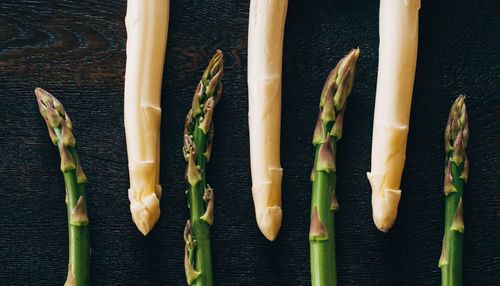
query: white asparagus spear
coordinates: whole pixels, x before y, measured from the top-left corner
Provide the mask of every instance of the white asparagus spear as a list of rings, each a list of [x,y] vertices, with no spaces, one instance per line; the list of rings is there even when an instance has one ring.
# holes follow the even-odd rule
[[[280,162],[280,138],[281,104],[282,64],[282,53],[285,22],[288,0],[251,0],[250,7],[248,43],[248,75],[249,109],[250,153],[251,159],[252,189],[257,223],[264,236],[271,241],[275,239],[280,229],[282,217],[281,202],[281,190],[282,170]]]
[[[420,6],[420,0],[381,0],[379,16],[380,26],[379,64],[374,119],[371,165],[371,172],[367,173],[372,189],[373,220],[378,229],[385,232],[391,228],[395,221],[401,194],[400,185],[405,159],[407,138],[417,54],[418,38],[418,13]]]
[[[169,0],[127,0],[127,7],[126,24],[128,40],[126,50],[127,56],[125,82],[124,122],[125,126],[130,182],[130,188],[128,192],[133,221],[144,236],[153,228],[160,215],[159,199],[161,195],[161,187],[159,183],[160,146],[161,92],[163,69],[167,39],[169,12]]]

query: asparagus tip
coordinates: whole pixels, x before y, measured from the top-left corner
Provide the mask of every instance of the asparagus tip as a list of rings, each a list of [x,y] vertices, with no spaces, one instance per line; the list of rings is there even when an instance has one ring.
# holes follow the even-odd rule
[[[209,77],[210,79],[209,83],[206,87],[206,92],[208,96],[217,96],[214,101],[218,102],[219,98],[218,97],[220,93],[214,94],[215,91],[221,88],[222,84],[223,64],[224,60],[223,58],[223,54],[221,50],[217,50],[210,61],[202,77],[202,82],[207,84]]]
[[[281,207],[277,206],[268,207],[259,211],[256,210],[257,221],[259,228],[264,236],[270,241],[274,241],[280,229],[282,218],[282,211]]]
[[[376,192],[372,192],[372,201],[373,219],[376,226],[379,230],[383,232],[387,232],[393,225],[396,219],[397,215],[397,208],[401,195],[401,190],[384,189],[380,194]],[[373,189],[375,189],[374,186],[377,177],[370,173],[368,173],[368,177]]]
[[[150,232],[158,220],[160,215],[159,200],[158,191],[149,195],[141,197],[140,199],[135,199],[135,190],[131,188],[129,191],[130,209],[132,216],[133,221],[136,225],[140,232],[145,236]]]
[[[453,151],[453,156],[452,160],[458,164],[462,163],[463,159],[466,155],[465,150],[468,144],[469,132],[468,118],[466,108],[464,95],[460,95],[454,102],[450,110],[447,125],[445,129],[445,146],[446,152]]]

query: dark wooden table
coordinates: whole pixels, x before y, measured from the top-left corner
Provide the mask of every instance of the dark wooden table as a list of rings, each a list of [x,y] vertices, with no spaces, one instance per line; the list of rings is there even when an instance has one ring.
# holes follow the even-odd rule
[[[500,51],[499,0],[445,1],[422,0],[419,52],[406,165],[402,187],[403,193],[397,222],[388,234],[379,233],[372,223],[369,186],[365,173],[370,168],[370,149],[378,54],[378,0],[323,1],[291,0],[287,19],[284,54],[282,133],[283,195],[284,220],[279,238],[272,243],[265,240],[256,227],[250,188],[246,82],[248,1],[172,1],[168,47],[162,92],[161,177],[164,193],[161,200],[162,216],[151,234],[144,238],[132,224],[127,196],[128,174],[123,122],[123,82],[125,63],[125,1],[78,1],[2,0],[0,7],[0,285],[62,285],[66,277],[67,254],[67,234],[63,182],[58,167],[58,153],[50,143],[45,126],[38,112],[33,91],[36,86],[44,87],[60,98],[73,120],[83,166],[89,178],[89,203],[92,249],[92,285],[184,285],[182,232],[187,216],[183,159],[181,153],[183,120],[202,69],[216,48],[223,49],[226,57],[223,98],[215,115],[216,137],[208,177],[217,192],[215,223],[212,233],[215,285],[306,285],[310,284],[308,239],[310,191],[309,175],[313,156],[311,138],[316,118],[319,94],[328,72],[350,48],[360,46],[362,53],[344,124],[344,135],[338,147],[338,194],[341,210],[337,220],[337,254],[340,285],[438,285],[440,280],[438,264],[443,230],[444,200],[442,189],[444,157],[442,134],[450,105],[457,95],[466,92],[471,131],[469,154],[471,163],[470,180],[465,192],[464,280],[466,285],[500,285],[500,181],[497,165],[500,161],[500,104],[499,91]]]

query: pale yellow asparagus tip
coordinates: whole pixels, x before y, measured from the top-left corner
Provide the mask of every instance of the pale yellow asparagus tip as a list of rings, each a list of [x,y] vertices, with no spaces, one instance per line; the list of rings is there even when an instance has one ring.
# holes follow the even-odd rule
[[[139,230],[143,235],[147,235],[152,229],[158,220],[160,216],[160,210],[159,199],[161,196],[161,186],[157,184],[156,188],[156,192],[143,197],[138,199],[133,196],[138,193],[132,189],[129,189],[130,210],[132,215],[132,219],[135,224]]]
[[[281,190],[281,182],[273,184],[264,184],[257,188],[253,188],[252,192],[253,194],[255,209],[257,223],[260,230],[267,239],[271,241],[275,240],[280,230],[282,218],[282,210],[280,205],[281,201],[280,192],[276,190],[272,190],[273,187],[277,187]]]
[[[261,210],[260,214],[256,214],[258,226],[263,235],[270,241],[274,241],[278,234],[280,229],[282,218],[282,211],[281,207],[268,207],[262,210]]]
[[[401,190],[388,189],[386,188],[381,192],[372,194],[373,221],[378,229],[383,232],[387,232],[393,225],[396,219],[397,215],[398,206],[400,199],[401,194]],[[373,190],[380,190],[382,186],[376,187],[377,184],[380,184],[380,176],[374,175],[368,173],[367,175]]]

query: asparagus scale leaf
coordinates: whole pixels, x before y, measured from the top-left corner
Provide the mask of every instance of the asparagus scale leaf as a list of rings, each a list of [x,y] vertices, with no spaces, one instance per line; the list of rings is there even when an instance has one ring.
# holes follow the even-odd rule
[[[61,160],[60,167],[64,177],[65,183],[66,195],[65,200],[67,207],[69,242],[69,258],[67,279],[64,286],[84,286],[89,285],[89,270],[90,254],[89,231],[89,221],[87,213],[87,194],[84,186],[87,180],[81,166],[79,157],[76,151],[76,141],[72,131],[72,123],[62,104],[52,95],[41,88],[36,88],[35,93],[40,112],[46,123],[49,135],[53,144],[58,148]]]
[[[463,234],[464,230],[463,215],[463,194],[464,186],[468,178],[469,163],[466,151],[469,137],[469,128],[465,102],[465,97],[462,95],[457,98],[451,108],[447,124],[445,130],[445,146],[446,160],[444,176],[445,214],[444,234],[441,255],[439,262],[442,274],[442,286],[458,286],[462,285],[463,252]]]
[[[192,102],[192,106],[185,118],[183,154],[187,162],[186,177],[188,184],[187,194],[190,217],[186,224],[184,233],[185,247],[184,263],[186,277],[188,285],[213,285],[210,243],[210,227],[213,223],[214,199],[214,190],[206,182],[206,164],[210,159],[214,131],[212,118],[215,106],[220,99],[222,91],[223,59],[223,53],[218,49],[207,67],[196,89]]]
[[[360,53],[360,49],[353,49],[339,62],[329,75],[326,81],[321,95],[319,115],[313,137],[313,144],[316,150],[313,170],[311,174],[312,186],[311,217],[309,237],[311,266],[311,282],[313,286],[326,286],[337,285],[335,249],[335,213],[338,209],[338,203],[336,195],[336,164],[335,159],[337,150],[336,143],[341,138],[343,118],[347,99],[352,88],[355,72],[356,63]]]

